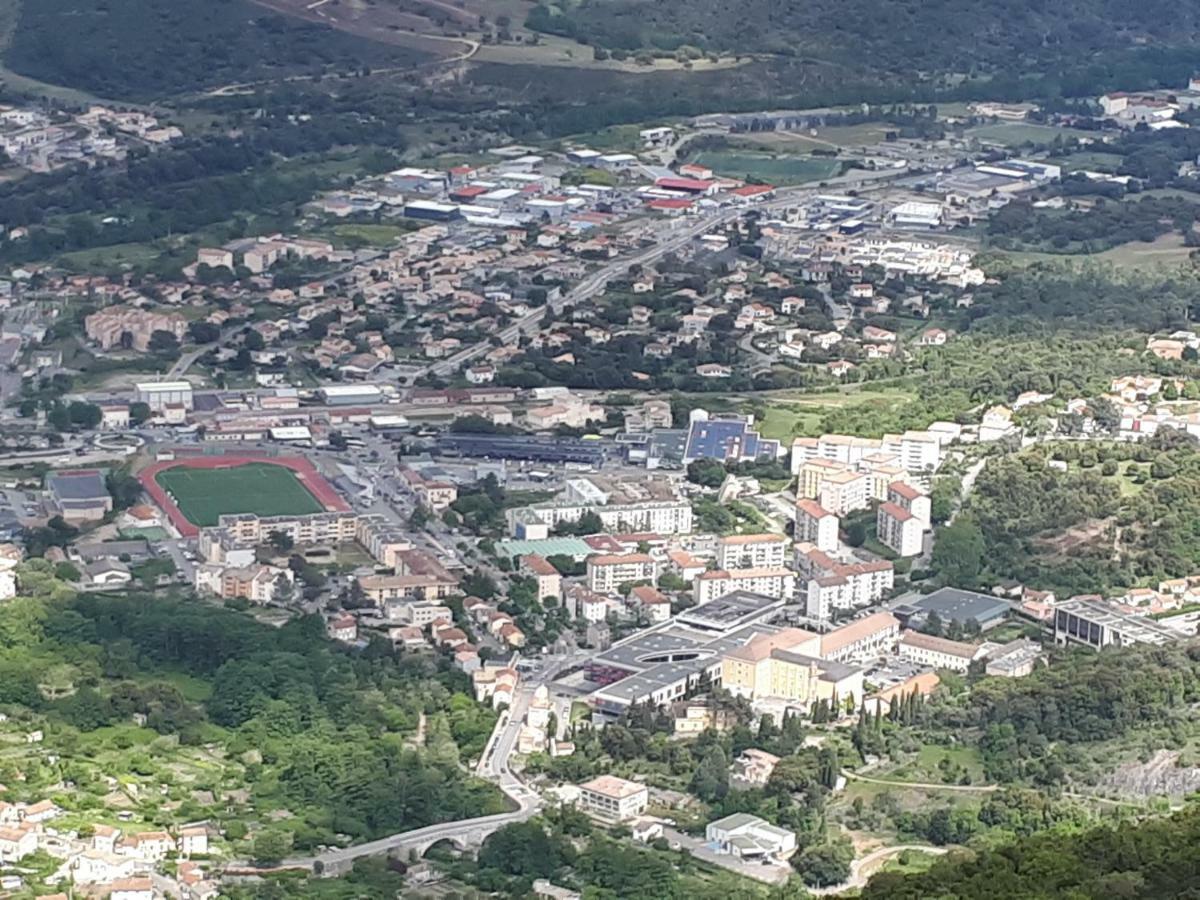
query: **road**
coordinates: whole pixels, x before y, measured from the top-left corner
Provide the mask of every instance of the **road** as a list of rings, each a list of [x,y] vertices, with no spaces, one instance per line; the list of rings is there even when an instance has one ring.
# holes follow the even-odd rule
[[[848,779],[874,784],[890,786],[901,788],[936,790],[965,793],[992,793],[1000,789],[997,785],[961,785],[937,783],[902,781],[874,778],[856,773],[849,770],[843,770],[842,774]]]
[[[809,893],[816,896],[827,896],[839,894],[851,890],[861,889],[884,861],[905,851],[915,851],[935,855],[942,855],[948,852],[948,848],[916,844],[906,844],[883,847],[851,862],[851,874],[847,881],[837,885],[821,888],[808,888]]]

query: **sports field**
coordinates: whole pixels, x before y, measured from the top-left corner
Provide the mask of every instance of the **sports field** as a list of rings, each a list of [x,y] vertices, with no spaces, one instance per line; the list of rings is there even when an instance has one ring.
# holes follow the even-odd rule
[[[202,527],[217,525],[219,516],[228,514],[253,513],[263,516],[296,515],[322,512],[325,508],[288,467],[260,462],[251,462],[234,466],[217,468],[195,468],[180,466],[165,469],[155,474],[155,482],[173,498],[181,513],[194,525]]]
[[[716,174],[729,177],[757,179],[775,185],[797,184],[831,178],[840,172],[840,163],[832,159],[781,154],[773,155],[764,153],[728,151],[704,151],[697,154],[693,161],[712,169]]]

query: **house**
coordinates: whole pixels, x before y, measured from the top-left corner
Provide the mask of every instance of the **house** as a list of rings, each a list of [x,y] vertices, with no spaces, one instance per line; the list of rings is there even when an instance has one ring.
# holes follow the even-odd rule
[[[157,862],[162,860],[170,853],[175,851],[176,847],[175,842],[168,833],[159,831],[137,833],[126,840],[125,845],[133,855],[145,861]]]
[[[945,345],[948,339],[948,334],[943,329],[932,327],[923,331],[919,337],[917,342],[919,346],[941,346]]]
[[[154,892],[152,880],[148,877],[122,879],[108,884],[108,900],[154,900]]]
[[[41,800],[25,808],[23,815],[23,819],[26,823],[39,824],[55,819],[61,814],[61,810],[52,800]]]
[[[793,832],[770,824],[758,817],[745,813],[736,813],[708,824],[705,832],[706,840],[717,847],[717,851],[745,859],[777,860],[785,858],[796,850],[796,837]]]
[[[133,576],[128,566],[118,560],[106,559],[100,559],[86,565],[84,571],[90,584],[100,586],[123,586],[132,582]]]
[[[622,822],[635,818],[644,812],[648,803],[648,791],[647,786],[610,775],[601,775],[579,786],[580,790],[579,805],[587,813],[605,821]]]
[[[352,643],[357,640],[358,632],[358,624],[353,615],[345,614],[331,619],[327,625],[327,633],[331,639],[345,643]]]
[[[180,829],[178,845],[180,854],[184,856],[203,855],[208,854],[208,833],[206,828],[202,826],[193,826]]]
[[[780,759],[778,756],[756,748],[747,748],[734,761],[732,765],[733,775],[742,782],[758,787],[765,786]]]
[[[0,863],[14,863],[37,850],[38,840],[36,831],[31,827],[22,825],[13,827],[0,827]]]

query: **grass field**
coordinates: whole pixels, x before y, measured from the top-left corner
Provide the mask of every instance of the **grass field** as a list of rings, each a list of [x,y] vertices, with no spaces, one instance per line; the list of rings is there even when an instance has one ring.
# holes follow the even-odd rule
[[[769,397],[766,413],[757,423],[761,433],[764,437],[786,441],[799,436],[818,436],[821,432],[821,424],[826,415],[835,409],[851,406],[879,409],[899,406],[912,400],[914,395],[905,391],[857,390],[856,391],[820,393],[787,397]]]
[[[1052,143],[1056,137],[1069,138],[1096,138],[1096,133],[1076,129],[1028,123],[1002,123],[979,126],[966,132],[966,136],[977,140],[996,143],[1011,147],[1019,146],[1027,143],[1042,144]]]
[[[725,151],[709,151],[697,154],[692,161],[713,169],[716,174],[736,178],[751,178],[778,185],[795,184],[821,180],[835,176],[840,170],[840,163],[835,160],[749,152]]]
[[[1061,254],[1032,251],[1001,251],[1002,256],[1020,265],[1027,265],[1035,263],[1056,263],[1071,266],[1099,262],[1106,262],[1120,268],[1139,268],[1161,266],[1177,266],[1188,262],[1192,248],[1185,246],[1183,236],[1175,231],[1161,236],[1153,242],[1129,242],[1095,254]]]
[[[227,514],[254,513],[264,516],[297,515],[321,512],[324,508],[288,468],[267,463],[248,463],[240,466],[215,469],[199,469],[180,466],[164,470],[155,477],[158,484],[171,495],[185,517],[199,527],[216,526],[219,516]]]

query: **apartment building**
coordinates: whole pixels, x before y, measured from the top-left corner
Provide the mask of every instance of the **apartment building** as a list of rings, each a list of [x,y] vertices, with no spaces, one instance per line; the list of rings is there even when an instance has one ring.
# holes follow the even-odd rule
[[[701,573],[694,582],[693,595],[697,604],[705,603],[738,591],[746,591],[777,599],[790,600],[795,593],[796,573],[784,567],[717,570]]]
[[[877,539],[902,557],[918,556],[922,551],[925,527],[922,522],[907,510],[891,502],[882,502],[877,509]]]
[[[112,306],[100,310],[87,316],[84,321],[86,336],[105,350],[127,348],[146,353],[150,348],[150,342],[155,332],[166,332],[180,342],[187,336],[188,322],[182,315],[141,309],[127,306]]]
[[[637,817],[644,812],[648,803],[648,788],[644,785],[610,775],[602,775],[580,785],[579,805],[581,809],[597,818],[611,822],[625,822]]]
[[[928,431],[911,430],[898,434],[885,434],[880,440],[845,435],[827,434],[817,438],[795,438],[791,450],[791,467],[794,474],[798,474],[805,463],[816,460],[834,461],[848,467],[858,466],[864,458],[881,452],[895,456],[902,468],[911,473],[920,473],[936,470],[941,460],[941,445],[936,435]]]
[[[557,569],[544,557],[534,554],[520,557],[519,574],[535,579],[537,587],[537,596],[539,601],[560,597],[562,593],[561,576]]]
[[[209,564],[201,564],[195,571],[195,587],[199,590],[206,591],[224,599],[243,598],[255,603],[265,604],[290,594],[295,577],[290,569],[262,564],[225,567]]]
[[[903,632],[898,643],[898,652],[901,657],[914,663],[936,669],[945,669],[965,673],[974,659],[981,655],[981,647],[977,644],[971,644],[926,634],[909,629]]]
[[[839,527],[839,518],[827,510],[814,500],[805,498],[798,499],[795,506],[794,535],[796,542],[810,543],[822,551],[828,553],[835,552],[839,545],[838,533]]]
[[[753,534],[722,537],[718,540],[716,560],[720,569],[779,568],[784,567],[788,554],[788,541],[785,536],[777,534]]]
[[[841,517],[858,510],[867,508],[872,498],[872,484],[870,476],[861,472],[849,470],[832,474],[821,481],[816,499],[822,507],[837,516]]]
[[[879,612],[849,623],[821,636],[820,655],[826,659],[841,661],[872,658],[891,651],[899,639],[900,621],[888,612]]]
[[[803,463],[796,471],[798,477],[797,494],[799,498],[815,499],[820,496],[822,482],[833,475],[850,471],[850,466],[837,461],[820,458],[814,458]]]
[[[418,601],[431,601],[446,598],[457,590],[458,583],[456,578],[439,576],[435,574],[411,573],[412,574],[366,575],[359,577],[358,583],[365,596],[379,607],[391,600]]]
[[[587,585],[590,590],[604,594],[615,593],[621,584],[641,582],[657,583],[657,565],[654,559],[647,554],[633,553],[629,554],[597,555],[589,557],[586,562],[586,571]]]
[[[931,525],[931,502],[930,497],[911,485],[901,480],[888,484],[886,500],[908,512],[921,523],[923,529],[929,529]]]

